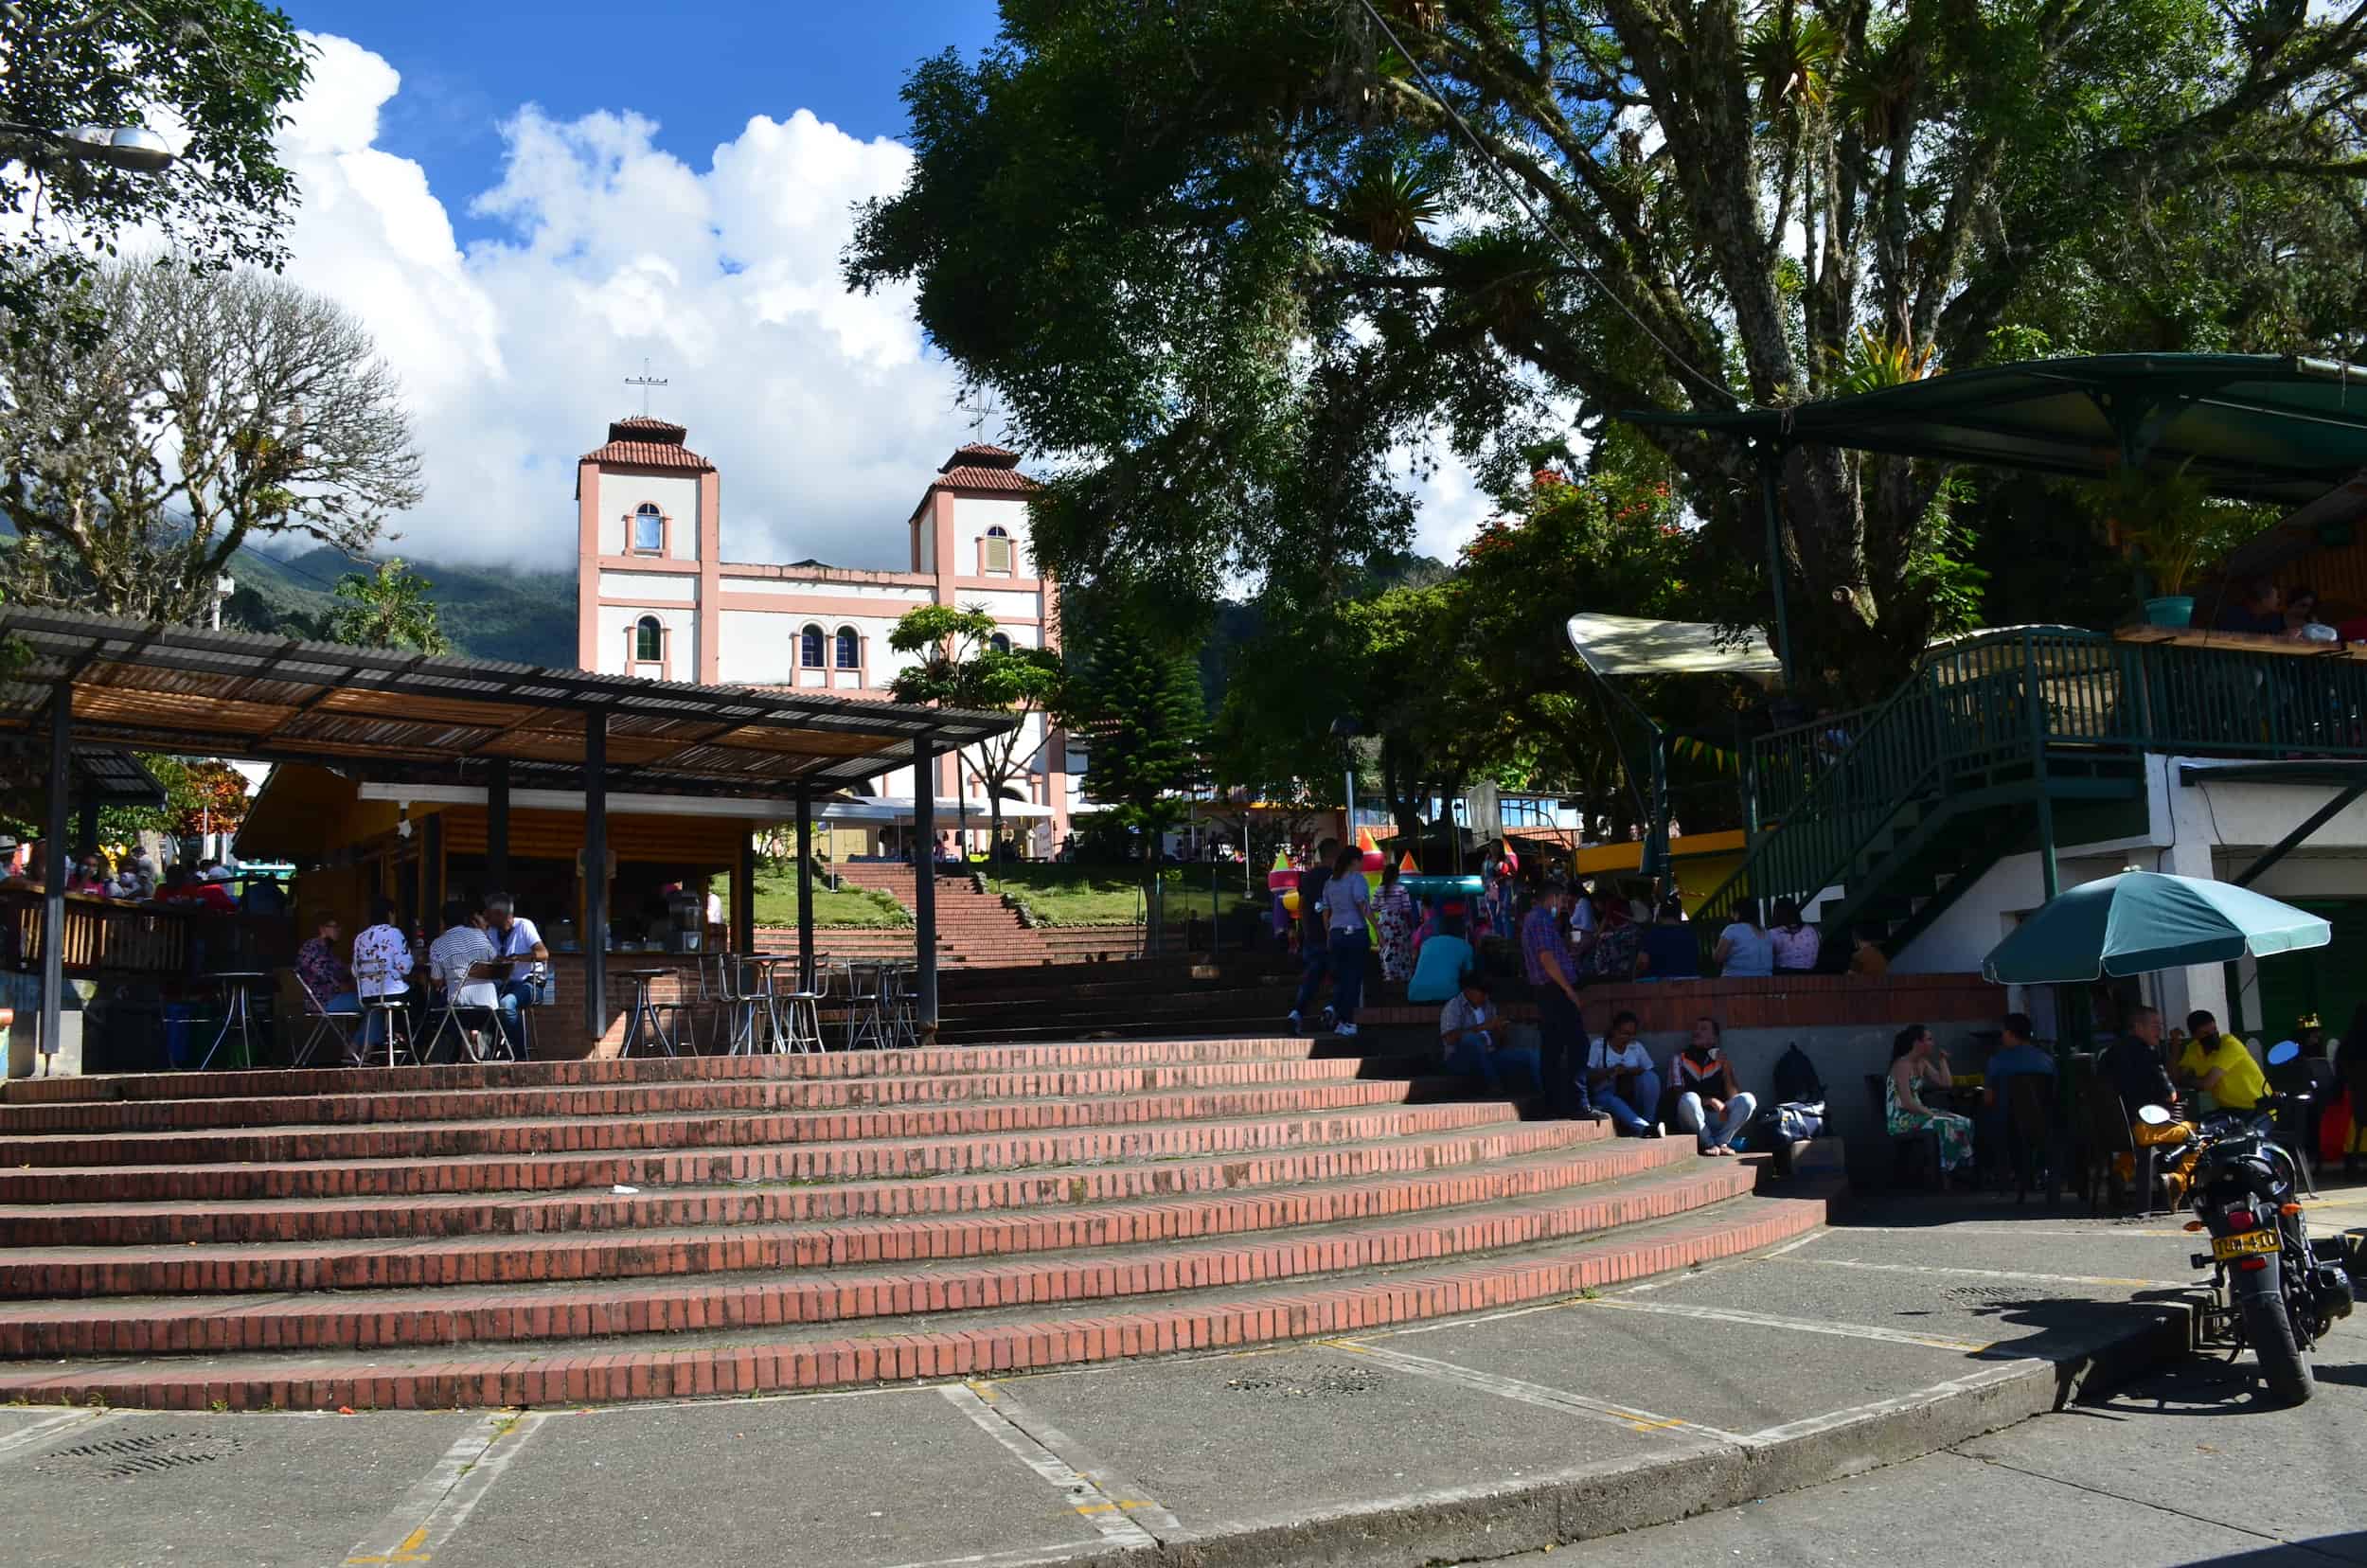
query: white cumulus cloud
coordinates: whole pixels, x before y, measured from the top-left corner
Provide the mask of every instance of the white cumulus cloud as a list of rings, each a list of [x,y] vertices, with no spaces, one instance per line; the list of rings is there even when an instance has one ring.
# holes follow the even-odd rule
[[[425,504],[399,521],[400,550],[429,559],[563,567],[575,553],[575,459],[603,440],[607,420],[640,408],[622,378],[650,367],[669,380],[651,408],[690,427],[690,444],[721,468],[725,555],[738,560],[822,559],[849,565],[903,566],[903,523],[947,451],[972,434],[953,406],[954,375],[925,349],[905,292],[850,295],[837,276],[854,203],[901,187],[912,154],[893,140],[861,141],[798,109],[782,119],[756,116],[700,169],[655,146],[656,124],[627,107],[561,122],[525,105],[504,126],[507,151],[498,183],[484,192],[434,192],[418,164],[377,148],[380,110],[400,90],[400,75],[381,57],[340,37],[315,36],[315,75],[281,143],[303,191],[289,276],[358,314],[403,379],[429,482]],[[460,246],[449,217],[454,199],[498,226],[497,238]]]

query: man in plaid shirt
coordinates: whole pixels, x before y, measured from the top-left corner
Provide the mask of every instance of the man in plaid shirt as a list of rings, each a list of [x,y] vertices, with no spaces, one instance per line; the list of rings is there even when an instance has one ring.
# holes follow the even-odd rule
[[[1596,1119],[1581,1072],[1585,1038],[1578,999],[1576,956],[1561,921],[1569,892],[1564,884],[1555,881],[1545,885],[1520,928],[1524,971],[1539,1009],[1541,1089],[1548,1115]]]

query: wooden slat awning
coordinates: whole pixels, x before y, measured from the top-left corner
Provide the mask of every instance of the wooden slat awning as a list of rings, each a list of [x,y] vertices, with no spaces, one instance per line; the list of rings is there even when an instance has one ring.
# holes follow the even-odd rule
[[[828,793],[905,765],[915,739],[928,735],[940,749],[970,744],[1011,729],[1014,718],[784,691],[686,684],[361,648],[18,607],[0,607],[0,636],[30,649],[31,658],[0,682],[0,740],[44,732],[54,691],[70,684],[74,741],[257,760],[325,762],[351,777],[388,781],[481,783],[491,759],[507,759],[518,787],[582,788],[588,714],[606,714],[608,777],[641,792],[788,798],[802,784]]]

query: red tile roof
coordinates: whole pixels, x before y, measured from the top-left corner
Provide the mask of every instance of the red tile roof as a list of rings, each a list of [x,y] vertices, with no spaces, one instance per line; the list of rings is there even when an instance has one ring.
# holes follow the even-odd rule
[[[941,488],[988,490],[1023,493],[1031,492],[1039,488],[1036,482],[1008,467],[949,466],[930,487],[932,490]]]
[[[970,443],[958,448],[940,468],[939,472],[946,472],[960,467],[1015,468],[1020,459],[1016,452],[987,443]]]
[[[688,450],[679,443],[631,439],[612,439],[608,444],[585,454],[581,460],[652,468],[679,469],[697,472],[713,471],[714,465],[703,456]]]

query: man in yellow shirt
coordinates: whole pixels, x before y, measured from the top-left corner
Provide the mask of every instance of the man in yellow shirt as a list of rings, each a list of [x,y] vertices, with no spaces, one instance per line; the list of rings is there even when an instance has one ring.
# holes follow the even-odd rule
[[[2251,1110],[2267,1091],[2264,1074],[2240,1038],[2220,1034],[2213,1014],[2199,1009],[2189,1016],[2188,1025],[2191,1039],[2174,1067],[2178,1081],[2208,1098],[2209,1107],[2237,1110]]]

